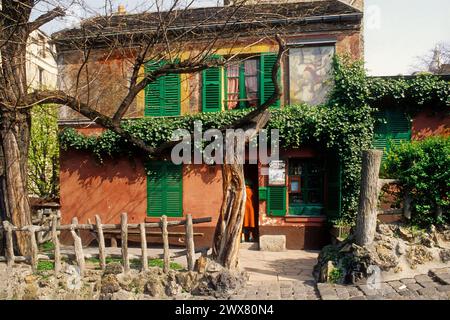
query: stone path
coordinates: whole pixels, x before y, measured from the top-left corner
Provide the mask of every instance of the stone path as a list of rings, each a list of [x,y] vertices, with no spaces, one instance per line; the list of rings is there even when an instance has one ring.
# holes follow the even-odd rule
[[[315,300],[319,299],[326,300],[419,300],[427,299],[438,300],[450,300],[450,267],[430,270],[427,275],[418,275],[413,278],[404,279],[379,283],[376,290],[366,284],[356,285],[339,285],[316,283],[312,275],[313,268],[317,258],[317,252],[309,251],[263,252],[249,249],[242,249],[240,260],[241,266],[249,273],[249,280],[246,286],[229,299],[236,300],[280,300]]]
[[[249,278],[247,285],[236,295],[231,297],[231,299],[268,300],[312,300],[319,299],[319,295],[312,274],[314,265],[316,264],[318,251],[290,250],[283,252],[266,252],[248,248],[244,248],[240,250],[240,266],[247,271]]]
[[[450,268],[443,268],[431,270],[428,275],[418,275],[413,278],[402,279],[398,281],[381,282],[377,288],[366,285],[349,286],[341,285],[324,284],[320,283],[317,286],[321,299],[326,300],[431,300],[450,300]]]

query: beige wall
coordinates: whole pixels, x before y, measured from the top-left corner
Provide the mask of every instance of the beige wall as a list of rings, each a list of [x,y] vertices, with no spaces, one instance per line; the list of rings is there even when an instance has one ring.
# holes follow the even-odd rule
[[[38,30],[31,32],[28,42],[27,49],[27,80],[29,88],[39,89],[40,85],[40,80],[42,80],[42,87],[44,88],[55,89],[57,84],[57,65],[54,58],[55,48],[49,42],[48,36]]]

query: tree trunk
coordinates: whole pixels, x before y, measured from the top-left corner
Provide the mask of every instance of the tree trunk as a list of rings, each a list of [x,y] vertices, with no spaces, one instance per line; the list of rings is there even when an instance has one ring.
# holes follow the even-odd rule
[[[2,188],[3,201],[7,208],[6,215],[8,219],[16,226],[21,227],[27,225],[31,225],[31,213],[28,196],[27,187],[27,168],[28,146],[30,131],[29,115],[22,111],[14,114],[3,113],[1,116],[2,122],[0,129],[0,141],[2,145],[3,153],[3,163],[2,163],[4,174],[4,189]],[[29,237],[23,232],[16,233],[17,249],[21,255],[28,255],[30,247]],[[13,116],[20,119],[15,120],[11,119]]]
[[[26,52],[28,36],[31,31],[28,22],[32,8],[32,4],[21,1],[7,2],[3,1],[2,12],[3,16],[2,25],[2,39],[12,39],[12,41],[5,41],[0,48],[1,58],[0,99],[1,104],[0,111],[0,149],[2,162],[0,166],[3,172],[4,183],[0,186],[2,190],[3,204],[6,210],[6,218],[15,225],[20,227],[31,224],[31,214],[27,190],[27,171],[28,151],[30,139],[31,121],[31,113],[29,108],[17,108],[18,105],[25,105],[27,101],[28,88],[26,74]],[[30,251],[30,243],[29,238],[25,232],[18,232],[16,236],[16,247],[21,255],[28,255]]]
[[[238,257],[240,242],[240,238],[245,210],[245,203],[246,199],[245,184],[243,168],[243,164],[224,164],[222,167],[223,191],[223,200],[219,217],[214,236],[213,256],[216,261],[228,269],[235,269],[238,265]]]
[[[382,151],[378,150],[368,150],[363,152],[360,194],[356,228],[356,244],[363,246],[371,244],[373,242],[376,228],[378,197],[378,179],[382,155]]]

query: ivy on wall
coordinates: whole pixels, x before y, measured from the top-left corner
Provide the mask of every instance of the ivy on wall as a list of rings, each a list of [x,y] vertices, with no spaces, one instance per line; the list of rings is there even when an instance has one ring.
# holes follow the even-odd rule
[[[337,154],[342,166],[342,218],[347,221],[353,220],[356,213],[359,190],[361,163],[361,151],[371,147],[374,120],[372,113],[382,106],[403,106],[415,110],[426,105],[447,108],[450,104],[450,93],[449,82],[430,75],[422,75],[416,78],[406,79],[401,78],[395,79],[368,78],[361,61],[353,61],[349,58],[335,56],[333,63],[333,74],[334,86],[327,103],[319,106],[298,105],[272,110],[267,129],[279,129],[281,147],[300,147],[306,144],[312,144],[325,151],[331,151]],[[192,132],[194,120],[202,120],[203,130],[222,127],[242,117],[249,110],[232,110],[213,113],[202,113],[177,117],[151,117],[135,120],[125,120],[122,124],[124,130],[143,140],[149,145],[155,147],[168,140],[175,129],[182,128]],[[108,130],[97,136],[85,136],[76,132],[73,128],[66,128],[60,132],[60,144],[63,149],[73,149],[91,152],[101,160],[106,156],[114,157],[133,154],[133,149],[128,142],[116,134]]]

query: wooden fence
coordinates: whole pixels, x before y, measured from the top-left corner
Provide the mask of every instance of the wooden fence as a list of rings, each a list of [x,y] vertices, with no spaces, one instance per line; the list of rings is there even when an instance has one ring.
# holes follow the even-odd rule
[[[79,267],[81,276],[85,270],[85,255],[83,251],[82,242],[79,233],[80,230],[89,230],[97,233],[98,247],[98,252],[101,269],[105,269],[107,256],[106,252],[104,230],[120,230],[121,240],[121,254],[123,267],[125,272],[130,271],[130,266],[128,250],[128,231],[131,229],[139,229],[140,237],[142,270],[148,270],[147,243],[147,233],[146,228],[160,228],[163,245],[163,270],[166,274],[170,268],[170,260],[171,256],[169,246],[169,236],[168,227],[185,225],[185,242],[186,250],[179,252],[176,256],[186,255],[187,259],[187,269],[191,271],[194,269],[195,259],[195,253],[205,251],[203,249],[195,251],[193,225],[211,221],[211,217],[193,219],[192,215],[188,214],[185,220],[168,221],[166,216],[162,216],[159,222],[134,224],[128,224],[128,217],[126,213],[121,213],[121,224],[102,224],[99,215],[95,216],[96,224],[78,224],[77,218],[73,218],[71,224],[67,225],[59,225],[57,215],[53,216],[53,220],[50,226],[32,226],[16,227],[7,221],[3,221],[3,226],[0,226],[0,231],[4,231],[6,247],[6,256],[0,256],[0,262],[5,261],[10,267],[16,262],[29,262],[36,272],[39,259],[50,259],[45,255],[39,255],[37,239],[37,234],[41,232],[50,232],[52,241],[54,245],[54,267],[55,273],[61,272],[61,248],[59,238],[59,231],[65,230],[70,232],[74,242],[74,250],[75,258]],[[29,257],[19,256],[15,256],[13,244],[13,232],[28,232],[30,239],[31,248]]]

